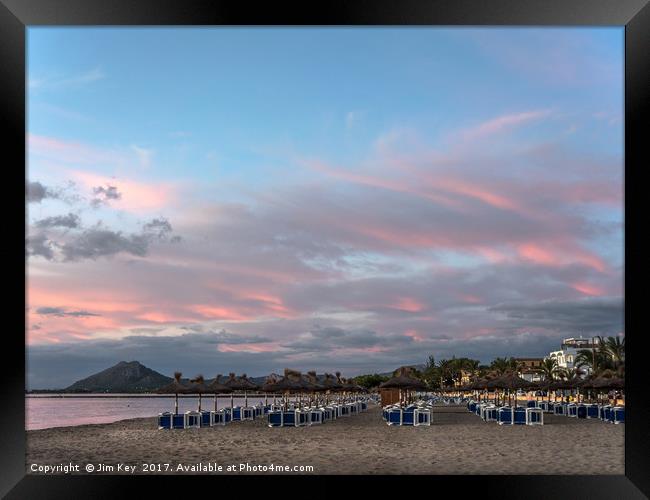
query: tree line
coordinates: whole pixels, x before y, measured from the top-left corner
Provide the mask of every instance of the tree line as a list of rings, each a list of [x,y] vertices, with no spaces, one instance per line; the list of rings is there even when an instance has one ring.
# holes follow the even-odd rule
[[[541,366],[535,369],[546,380],[564,379],[569,380],[584,375],[588,369],[592,376],[616,376],[624,377],[625,371],[625,339],[620,337],[611,337],[598,337],[598,349],[579,349],[575,356],[573,368],[563,368],[559,366],[556,359],[548,357],[543,359]],[[432,389],[461,385],[464,375],[471,381],[481,378],[498,376],[511,372],[519,372],[523,366],[513,357],[497,357],[488,364],[481,364],[479,360],[463,357],[435,360],[434,356],[430,355],[421,370],[414,368],[413,375],[426,383]],[[356,376],[354,382],[369,389],[378,386],[391,377],[374,373]]]

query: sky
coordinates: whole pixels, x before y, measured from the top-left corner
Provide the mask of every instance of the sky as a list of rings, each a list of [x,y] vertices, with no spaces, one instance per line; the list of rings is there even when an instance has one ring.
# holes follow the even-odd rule
[[[188,376],[234,372],[257,376],[290,369],[342,372],[346,376],[393,370],[401,365],[465,355],[486,362],[498,356],[542,356],[558,348],[563,337],[623,334],[623,60],[624,28],[28,28],[27,32],[27,343],[29,388],[60,388],[123,360],[136,360],[166,375],[178,369]]]

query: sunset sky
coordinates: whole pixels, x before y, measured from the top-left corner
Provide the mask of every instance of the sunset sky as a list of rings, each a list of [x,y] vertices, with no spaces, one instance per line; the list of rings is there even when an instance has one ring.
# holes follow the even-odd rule
[[[187,376],[234,372],[257,376],[284,369],[342,371],[345,376],[376,372],[454,355],[489,361],[496,356],[544,356],[568,336],[616,335],[623,332],[623,28],[519,29],[353,28],[292,29],[268,28],[28,28],[27,303],[28,387],[59,388],[123,360],[136,360],[167,375],[179,369]]]

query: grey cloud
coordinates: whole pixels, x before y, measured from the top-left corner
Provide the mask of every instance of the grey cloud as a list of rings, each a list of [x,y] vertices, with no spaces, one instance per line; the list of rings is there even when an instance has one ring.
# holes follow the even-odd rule
[[[26,238],[26,254],[29,256],[41,256],[48,260],[54,260],[54,253],[51,247],[55,245],[45,234],[39,233]]]
[[[159,217],[161,218],[156,218],[147,223],[143,227],[143,233],[153,238],[156,238],[160,240],[165,240],[169,234],[173,229],[169,221],[163,217]]]
[[[589,298],[582,300],[566,301],[550,300],[538,302],[526,302],[506,304],[501,304],[491,308],[490,311],[502,314],[514,325],[525,325],[529,327],[542,327],[547,329],[564,331],[568,334],[576,334],[583,333],[589,335],[614,335],[623,330],[624,312],[624,304],[622,298]]]
[[[28,182],[26,185],[26,197],[28,202],[33,203],[40,203],[43,199],[50,198],[55,198],[58,196],[53,191],[37,181],[32,182]]]
[[[115,231],[102,225],[101,221],[91,228],[81,231],[75,231],[71,233],[57,233],[62,243],[57,243],[44,233],[39,233],[26,239],[27,254],[44,257],[49,260],[55,260],[54,247],[60,248],[62,255],[63,261],[69,262],[114,255],[122,252],[141,257],[147,255],[150,245],[155,242],[169,241],[169,235],[172,231],[171,223],[167,219],[160,217],[145,223],[141,233],[126,234],[120,231]],[[41,229],[81,229],[81,221],[78,215],[71,213],[66,215],[48,217],[35,222],[34,227]],[[170,240],[175,243],[181,239],[175,236]]]
[[[401,346],[413,342],[413,338],[402,335],[379,335],[374,331],[365,329],[347,330],[337,327],[327,327],[323,328],[317,328],[301,336],[297,340],[283,344],[285,348],[301,351],[314,351],[325,352],[333,349],[346,348],[358,349],[379,346]]]
[[[103,204],[107,204],[109,200],[117,200],[121,199],[122,194],[118,190],[116,186],[107,185],[106,187],[100,186],[93,188],[93,192],[96,197],[91,200],[91,204],[93,207],[97,207]]]
[[[59,227],[63,227],[72,229],[80,227],[81,223],[80,219],[78,215],[71,213],[66,214],[68,215],[59,216],[55,216],[49,217],[39,220],[35,222],[35,226],[43,229],[48,228]]]
[[[124,235],[119,231],[113,231],[109,229],[104,229],[99,227],[86,230],[75,238],[65,243],[62,247],[63,256],[65,261],[74,261],[82,259],[95,259],[99,257],[112,255],[123,252],[138,256],[146,256],[148,249],[149,241],[146,236],[136,234]]]
[[[101,315],[82,310],[72,311],[68,311],[62,307],[41,307],[36,309],[36,313],[42,315],[49,315],[59,317],[84,317],[99,316]]]
[[[212,339],[212,342],[219,344],[240,344],[263,343],[270,342],[273,340],[269,337],[254,335],[239,335],[229,332],[224,329],[216,330],[211,329],[199,324],[179,327],[181,329],[192,333],[181,334],[186,338],[194,338],[193,335],[204,335]]]

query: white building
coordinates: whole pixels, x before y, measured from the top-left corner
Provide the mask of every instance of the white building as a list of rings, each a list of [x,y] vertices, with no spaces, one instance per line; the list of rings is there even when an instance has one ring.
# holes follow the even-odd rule
[[[575,367],[576,358],[578,351],[588,349],[599,349],[599,343],[598,338],[584,338],[581,336],[578,338],[573,337],[563,339],[561,346],[561,350],[550,352],[547,358],[552,358],[556,359],[557,364],[560,369],[571,369]],[[585,371],[585,375],[588,375],[590,371],[589,367],[581,367]]]

